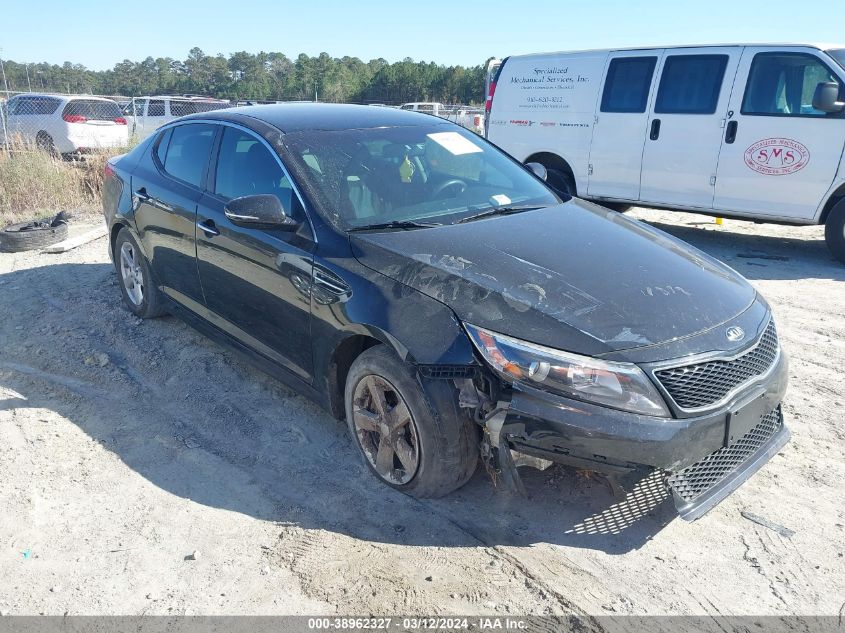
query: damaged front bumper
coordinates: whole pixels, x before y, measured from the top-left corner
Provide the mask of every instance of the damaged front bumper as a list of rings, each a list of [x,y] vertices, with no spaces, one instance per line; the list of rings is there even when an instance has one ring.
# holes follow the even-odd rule
[[[725,498],[765,464],[788,441],[789,432],[784,424],[780,406],[787,384],[787,359],[781,354],[776,364],[762,382],[749,386],[719,409],[692,417],[660,418],[633,414],[562,397],[516,383],[499,434],[499,441],[517,452],[581,468],[612,474],[622,474],[645,466],[665,471],[676,506],[683,519],[693,520],[701,516]]]

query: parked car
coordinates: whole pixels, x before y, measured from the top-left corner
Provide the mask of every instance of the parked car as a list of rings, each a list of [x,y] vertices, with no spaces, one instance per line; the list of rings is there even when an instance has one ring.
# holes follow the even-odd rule
[[[88,96],[67,96],[32,93],[25,93],[10,98],[6,107],[5,124],[0,129],[5,144],[20,143],[33,145],[41,149],[68,157],[106,148],[124,147],[128,146],[127,124],[116,102],[103,98]]]
[[[845,260],[845,47],[762,45],[733,45],[590,51],[507,57],[499,70],[489,98],[488,138],[520,160],[545,164],[556,187],[605,204],[640,204],[770,222],[826,225],[826,242],[837,259]]]
[[[154,131],[166,123],[185,115],[206,112],[231,107],[228,101],[206,97],[188,96],[184,97],[174,96],[155,96],[151,97],[135,97],[124,109],[125,116],[130,126],[130,134],[137,139],[145,138]]]
[[[484,134],[484,109],[458,105],[446,105],[436,102],[412,102],[401,105],[400,109],[433,115],[453,122],[478,134]]]
[[[213,337],[249,355],[256,364],[347,420],[353,438],[373,473],[387,485],[416,496],[441,496],[463,485],[475,471],[480,452],[511,483],[519,482],[512,456],[525,455],[615,474],[643,467],[666,469],[681,514],[690,519],[701,515],[758,470],[789,438],[779,405],[787,385],[787,364],[768,305],[738,273],[690,246],[654,228],[588,202],[555,194],[543,181],[542,165],[526,168],[478,136],[444,120],[400,110],[347,105],[303,104],[254,106],[193,115],[167,125],[124,156],[109,160],[104,188],[104,211],[110,231],[109,245],[125,303],[134,314],[147,319],[171,310]]]

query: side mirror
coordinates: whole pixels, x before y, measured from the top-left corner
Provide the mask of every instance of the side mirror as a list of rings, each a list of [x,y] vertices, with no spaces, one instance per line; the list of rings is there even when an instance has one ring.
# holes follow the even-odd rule
[[[548,175],[547,169],[542,164],[535,162],[524,163],[525,168],[532,172],[536,176],[542,180],[546,182]]]
[[[839,97],[840,87],[838,83],[834,82],[820,82],[816,87],[812,103],[814,109],[829,113],[838,113],[845,110],[845,102],[838,101]]]
[[[294,229],[300,224],[287,215],[285,209],[278,197],[272,194],[256,194],[235,198],[228,202],[224,209],[225,216],[233,223],[240,226],[256,228],[276,228],[288,230]]]

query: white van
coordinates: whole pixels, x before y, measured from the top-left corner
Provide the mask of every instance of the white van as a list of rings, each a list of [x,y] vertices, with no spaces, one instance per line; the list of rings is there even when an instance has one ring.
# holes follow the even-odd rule
[[[186,97],[161,95],[149,97],[134,97],[124,108],[125,118],[128,122],[130,135],[137,140],[143,139],[160,126],[182,116],[201,112],[205,112],[231,107],[228,101],[202,97]]]
[[[735,45],[585,51],[515,56],[505,59],[490,89],[487,104],[487,138],[523,162],[539,162],[547,168],[551,185],[616,208],[637,204],[741,218],[796,224],[826,224],[826,241],[836,257],[845,263],[845,46]]]

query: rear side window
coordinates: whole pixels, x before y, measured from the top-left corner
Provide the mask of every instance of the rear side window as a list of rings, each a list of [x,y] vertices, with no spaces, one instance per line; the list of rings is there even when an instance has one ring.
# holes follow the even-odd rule
[[[150,100],[148,103],[147,116],[164,116],[165,112],[164,101],[162,100]]]
[[[46,115],[53,114],[58,108],[60,104],[59,100],[48,97],[20,97],[10,101],[9,108],[9,114],[20,116],[24,115]]]
[[[654,109],[655,113],[672,114],[713,114],[716,110],[728,59],[728,55],[679,55],[666,57]]]
[[[645,113],[653,74],[657,59],[656,57],[628,57],[626,58],[616,58],[611,61],[609,66],[600,108],[600,112],[635,113]]]
[[[820,60],[812,55],[800,53],[758,53],[752,62],[741,111],[743,115],[776,116],[786,116],[799,117],[806,116],[825,117],[827,113],[815,109],[812,104],[815,89],[819,83],[828,82],[840,83],[840,101],[845,95],[845,89],[842,84]]]
[[[161,166],[164,166],[168,146],[172,132],[172,128],[170,128],[160,134],[159,138],[156,142],[156,155]]]
[[[230,127],[224,127],[218,158],[215,181],[215,193],[227,199],[256,194],[274,194],[279,198],[288,214],[297,217],[300,212],[294,207],[298,200],[293,194],[292,186],[275,158],[263,143],[249,133]]]
[[[88,120],[112,121],[122,115],[120,108],[116,102],[109,101],[89,100],[74,100],[67,103],[63,111],[63,116],[81,116]]]
[[[214,137],[215,126],[208,124],[185,124],[173,128],[167,148],[164,163],[164,169],[169,175],[195,186],[200,187],[210,155]]]

